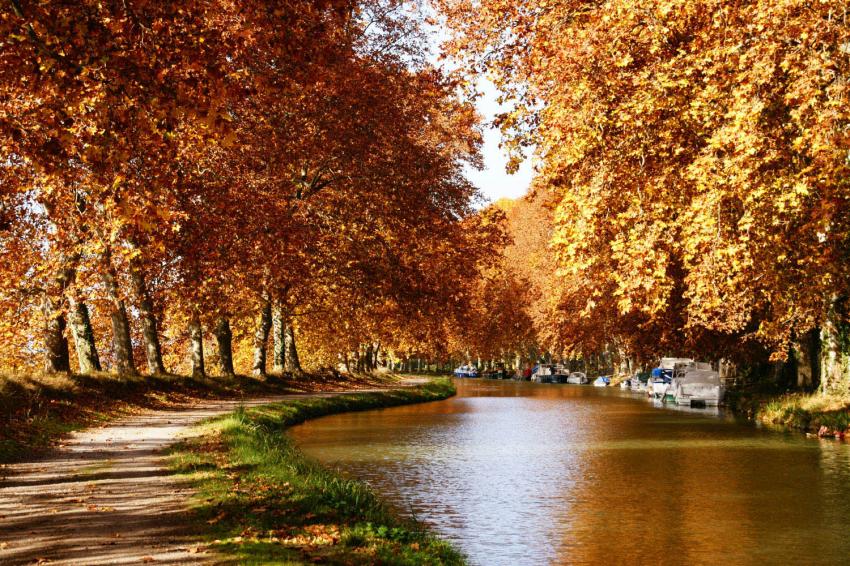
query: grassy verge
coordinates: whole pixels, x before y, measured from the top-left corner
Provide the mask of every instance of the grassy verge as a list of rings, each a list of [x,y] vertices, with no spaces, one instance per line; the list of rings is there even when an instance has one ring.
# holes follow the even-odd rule
[[[783,393],[774,391],[761,391],[757,389],[728,390],[726,397],[726,406],[732,412],[774,428],[795,430],[822,437],[850,438],[850,394],[812,392]]]
[[[815,393],[794,393],[757,401],[751,410],[755,419],[765,424],[798,430],[824,437],[834,437],[841,438],[850,437],[850,395],[843,395]]]
[[[296,379],[270,378],[264,381],[246,377],[197,379],[177,375],[125,377],[105,373],[96,375],[56,375],[0,376],[0,463],[9,463],[46,449],[73,431],[104,422],[115,417],[151,409],[164,408],[210,398],[239,398],[243,396],[295,392],[315,391],[376,385],[376,378],[342,378],[332,375],[314,375]]]
[[[195,511],[198,523],[205,527],[208,543],[223,561],[244,564],[388,564],[411,565],[434,564],[464,564],[462,556],[448,544],[435,538],[418,524],[398,517],[363,483],[345,478],[306,458],[292,443],[285,433],[286,428],[311,418],[340,412],[364,410],[443,399],[455,393],[450,381],[440,380],[415,388],[289,401],[234,413],[207,423],[200,438],[174,447],[173,466],[190,478],[197,490]]]

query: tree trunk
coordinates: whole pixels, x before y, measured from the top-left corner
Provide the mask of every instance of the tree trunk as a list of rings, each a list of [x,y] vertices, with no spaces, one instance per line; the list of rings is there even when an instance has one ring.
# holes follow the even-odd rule
[[[223,376],[230,377],[235,376],[232,353],[232,333],[228,317],[220,317],[217,322],[215,333],[218,349],[220,368]]]
[[[850,352],[847,345],[850,340],[850,332],[842,321],[843,303],[842,299],[836,298],[830,308],[821,330],[821,387],[823,391],[838,390],[846,391],[850,377]]]
[[[189,322],[190,355],[192,366],[192,378],[206,378],[204,359],[203,342],[203,333],[202,326],[196,314]]]
[[[130,262],[130,278],[134,294],[138,303],[139,315],[142,326],[142,334],[144,343],[148,372],[153,375],[160,375],[166,373],[162,358],[161,347],[158,335],[158,325],[152,301],[140,263],[136,258]]]
[[[84,302],[68,295],[69,311],[69,324],[74,341],[78,360],[80,373],[89,374],[95,371],[102,371],[88,309]]]
[[[284,335],[285,347],[285,371],[297,374],[302,372],[302,370],[297,350],[294,328],[290,320],[285,323]]]
[[[61,302],[45,294],[42,303],[42,312],[44,316],[44,327],[43,336],[45,352],[45,370],[52,373],[59,372],[70,372],[69,346],[65,334],[66,320],[61,308]]]
[[[75,254],[66,260],[64,269],[60,278],[68,308],[68,322],[74,342],[80,374],[89,374],[102,369],[100,362],[88,308],[84,301],[80,299],[74,286],[76,279],[76,266],[81,254]]]
[[[797,387],[804,389],[811,389],[818,386],[820,375],[820,355],[821,351],[820,332],[820,328],[815,328],[804,334],[794,346],[795,353],[797,357]]]
[[[119,374],[136,375],[137,371],[134,360],[129,323],[125,304],[119,293],[116,274],[111,262],[111,254],[108,248],[102,257],[102,276],[110,306],[110,317],[112,329],[112,348],[116,366],[116,370]]]
[[[622,347],[617,346],[615,366],[617,374],[621,377],[630,377],[630,365],[629,361],[630,359],[627,351]]]
[[[374,370],[373,361],[373,346],[371,342],[366,345],[364,356],[364,365],[367,372]]]
[[[285,370],[286,347],[285,340],[285,330],[284,315],[279,305],[274,307],[272,315],[273,349],[273,371],[281,373]]]
[[[268,337],[272,322],[271,304],[269,299],[268,294],[264,293],[261,298],[260,311],[257,327],[255,333],[253,346],[254,350],[252,373],[255,377],[266,377],[266,349]]]

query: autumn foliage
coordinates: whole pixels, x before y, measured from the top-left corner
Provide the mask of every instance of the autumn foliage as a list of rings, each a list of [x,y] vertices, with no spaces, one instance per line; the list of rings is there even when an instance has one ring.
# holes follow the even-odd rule
[[[431,360],[596,355],[645,362],[662,353],[749,362],[790,359],[806,365],[822,354],[842,362],[824,370],[824,383],[836,383],[850,360],[846,349],[850,276],[850,196],[848,154],[850,43],[846,7],[830,1],[724,2],[720,1],[436,0],[432,9],[402,0],[83,2],[9,0],[0,13],[0,361],[6,369],[26,370],[41,364],[53,371],[205,372],[211,360],[222,374],[299,371],[302,363],[364,370],[414,356]],[[482,73],[493,79],[512,109],[497,119],[514,167],[529,150],[536,156],[537,174],[529,198],[475,211],[476,194],[462,170],[478,163],[479,131],[471,100],[460,96]],[[451,76],[429,64],[425,34],[432,15],[449,27],[446,49],[457,72]]]
[[[837,356],[846,323],[850,272],[850,195],[848,153],[850,45],[847,5],[829,1],[726,2],[717,0],[579,1],[440,0],[442,13],[453,32],[448,48],[468,74],[487,73],[514,106],[498,120],[515,156],[534,145],[539,165],[535,188],[552,213],[551,259],[557,266],[556,283],[545,292],[539,322],[573,327],[548,336],[548,347],[590,351],[612,344],[625,355],[644,358],[673,353],[741,359],[770,355],[783,360],[790,350],[807,350],[811,333],[824,337],[824,348]]]
[[[301,371],[301,361],[317,368],[380,354],[446,349],[446,328],[457,327],[470,301],[469,285],[455,274],[460,262],[477,269],[493,243],[471,207],[476,192],[461,173],[464,165],[477,165],[479,137],[473,106],[458,99],[454,83],[425,61],[418,6],[394,0],[249,1],[10,1],[0,11],[0,363],[7,370],[93,371],[207,373]]]

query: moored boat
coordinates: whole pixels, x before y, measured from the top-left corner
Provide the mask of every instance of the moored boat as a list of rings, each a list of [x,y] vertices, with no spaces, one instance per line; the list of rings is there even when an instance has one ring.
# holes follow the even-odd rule
[[[555,366],[550,364],[539,364],[533,368],[531,380],[538,383],[551,383],[555,382]]]
[[[598,387],[607,387],[610,383],[610,377],[604,376],[600,376],[593,382],[593,386]]]
[[[695,407],[718,406],[722,401],[726,390],[723,385],[718,372],[710,369],[690,369],[682,377],[676,378],[674,393],[674,398],[677,405]]]
[[[479,375],[478,371],[476,367],[472,365],[462,365],[455,369],[454,372],[455,377],[462,378],[477,378]]]
[[[649,372],[636,372],[631,379],[631,392],[640,392],[645,391],[647,386],[647,382],[650,376]]]
[[[567,383],[570,384],[580,385],[584,385],[588,383],[588,379],[585,373],[581,372],[571,372],[567,378]]]

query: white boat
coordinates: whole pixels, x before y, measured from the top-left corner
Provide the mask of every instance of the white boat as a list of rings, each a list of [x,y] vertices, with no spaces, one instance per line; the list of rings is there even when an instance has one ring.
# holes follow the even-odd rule
[[[546,364],[539,364],[535,369],[532,374],[531,380],[538,383],[552,383],[554,374],[554,366]]]
[[[674,385],[676,378],[683,376],[685,372],[695,367],[695,363],[693,359],[689,358],[661,358],[659,366],[653,372],[647,383],[647,395],[654,398],[664,400],[669,397],[672,401],[674,389]]]
[[[454,375],[459,378],[477,378],[479,374],[477,368],[470,364],[468,365],[463,365],[459,367],[454,370]]]
[[[588,379],[585,373],[581,372],[571,372],[567,378],[567,384],[583,385],[588,383]]]
[[[631,389],[631,380],[632,379],[629,378],[625,379],[619,383],[619,387],[624,390],[628,390]]]
[[[658,399],[662,399],[666,396],[667,391],[671,384],[664,378],[655,376],[657,377],[650,377],[646,386],[646,391],[648,396]]]
[[[593,386],[598,387],[607,387],[610,383],[610,377],[600,376],[593,382]]]
[[[710,369],[693,369],[688,371],[681,377],[676,379],[674,394],[675,401],[679,405],[695,407],[704,406],[717,406],[722,402],[725,391],[718,372]]]
[[[647,379],[641,380],[642,374],[637,371],[631,379],[631,383],[630,388],[632,392],[641,392],[646,390],[646,385],[648,377],[649,376],[643,375]]]

